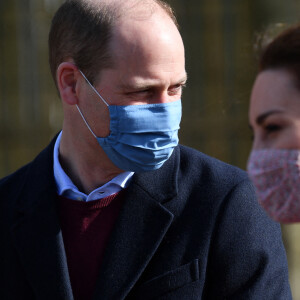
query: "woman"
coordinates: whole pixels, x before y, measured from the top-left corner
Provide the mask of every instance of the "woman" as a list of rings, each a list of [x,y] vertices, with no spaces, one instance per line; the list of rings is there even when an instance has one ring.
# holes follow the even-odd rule
[[[272,218],[278,222],[287,223],[300,221],[300,24],[284,31],[265,47],[260,57],[259,64],[259,72],[253,87],[250,103],[249,116],[250,124],[254,133],[253,148],[248,161],[248,173],[255,186],[259,202]]]

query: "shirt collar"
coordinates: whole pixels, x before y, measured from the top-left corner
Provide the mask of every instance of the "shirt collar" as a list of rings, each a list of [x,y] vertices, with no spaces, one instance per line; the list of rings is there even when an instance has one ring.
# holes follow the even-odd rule
[[[118,175],[108,182],[102,186],[94,190],[88,195],[79,191],[67,174],[64,171],[59,161],[59,148],[62,132],[62,130],[57,138],[55,143],[53,155],[54,155],[53,159],[54,177],[56,182],[57,190],[58,194],[65,197],[75,200],[86,201],[86,202],[103,198],[107,197],[118,192],[122,189],[126,188],[129,184],[134,173],[135,172],[124,172]]]

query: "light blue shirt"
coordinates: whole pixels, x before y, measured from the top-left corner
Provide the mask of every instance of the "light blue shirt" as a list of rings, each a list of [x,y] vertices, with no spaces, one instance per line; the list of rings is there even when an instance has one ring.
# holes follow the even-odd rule
[[[61,131],[57,138],[54,148],[54,157],[53,161],[54,173],[57,189],[58,194],[65,197],[73,200],[86,201],[86,202],[95,200],[107,197],[120,191],[128,186],[133,176],[134,172],[124,172],[113,178],[113,179],[102,186],[94,190],[88,195],[79,191],[67,174],[63,170],[59,161],[59,147],[62,133]]]

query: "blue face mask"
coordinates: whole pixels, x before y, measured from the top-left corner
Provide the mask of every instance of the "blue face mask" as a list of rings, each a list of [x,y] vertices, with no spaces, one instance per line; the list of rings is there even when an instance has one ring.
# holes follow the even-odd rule
[[[110,115],[110,134],[106,137],[97,137],[91,129],[77,105],[77,108],[85,123],[112,162],[118,167],[123,170],[137,172],[151,171],[160,168],[171,155],[174,149],[178,144],[178,132],[182,114],[181,99],[174,102],[154,104],[120,106],[108,104],[88,80],[84,74],[80,71],[82,75],[91,87],[101,99],[108,107]]]

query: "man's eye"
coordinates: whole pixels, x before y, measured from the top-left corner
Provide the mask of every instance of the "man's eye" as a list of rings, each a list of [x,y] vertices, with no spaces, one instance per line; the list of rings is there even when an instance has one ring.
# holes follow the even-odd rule
[[[169,90],[169,94],[177,94],[183,91],[181,90],[186,86],[183,84],[179,84],[177,85],[176,85],[170,88]]]
[[[149,89],[144,89],[146,90],[140,90],[135,92],[136,94],[140,94],[149,93]]]
[[[128,92],[126,94],[129,96],[139,96],[144,95],[149,93],[149,90],[147,89],[143,90],[140,90]]]

